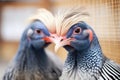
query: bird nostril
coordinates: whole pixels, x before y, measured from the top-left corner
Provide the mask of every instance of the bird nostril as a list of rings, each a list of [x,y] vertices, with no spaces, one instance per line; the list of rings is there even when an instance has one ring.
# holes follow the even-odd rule
[[[54,38],[56,37],[52,36],[50,37]]]
[[[63,39],[59,40],[62,41],[63,41]]]

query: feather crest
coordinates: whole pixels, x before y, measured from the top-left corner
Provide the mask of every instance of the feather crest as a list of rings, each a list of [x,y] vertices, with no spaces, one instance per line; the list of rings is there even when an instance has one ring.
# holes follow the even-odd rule
[[[56,27],[56,31],[57,35],[62,36],[64,36],[67,32],[70,27],[75,24],[79,22],[80,21],[85,21],[83,20],[87,17],[84,16],[88,16],[88,13],[84,11],[86,9],[78,7],[75,8],[76,7],[68,9],[61,10],[60,9],[56,15],[55,14],[55,19],[56,23],[55,21],[56,25],[55,23]]]
[[[33,16],[28,19],[29,24],[30,23],[34,21],[35,20],[39,20],[45,24],[47,28],[51,33],[55,33],[54,19],[54,18],[53,14],[49,11],[45,9],[41,8],[42,9],[38,9],[37,13],[33,15]]]

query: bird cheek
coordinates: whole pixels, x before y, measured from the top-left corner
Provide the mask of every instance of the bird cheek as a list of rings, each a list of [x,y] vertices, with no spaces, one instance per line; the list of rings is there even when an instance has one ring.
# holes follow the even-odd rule
[[[34,40],[30,42],[32,46],[36,49],[40,49],[41,48],[45,45],[45,41],[43,40]]]
[[[84,40],[78,41],[80,40],[74,40],[76,41],[71,41],[71,43],[70,43],[73,48],[78,51],[80,51],[87,48],[89,45],[90,41],[88,40]]]
[[[70,44],[75,50],[79,50],[80,44],[79,43],[75,41],[71,41]]]

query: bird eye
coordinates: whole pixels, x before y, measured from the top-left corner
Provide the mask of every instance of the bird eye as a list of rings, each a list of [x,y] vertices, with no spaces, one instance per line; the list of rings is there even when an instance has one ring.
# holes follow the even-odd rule
[[[81,28],[79,27],[75,28],[75,29],[73,33],[75,34],[79,34],[81,32]]]
[[[35,30],[35,33],[40,34],[41,32],[41,30]]]

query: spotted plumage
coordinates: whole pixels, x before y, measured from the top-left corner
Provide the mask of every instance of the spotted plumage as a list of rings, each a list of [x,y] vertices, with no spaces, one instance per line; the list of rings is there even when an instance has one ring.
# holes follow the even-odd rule
[[[60,13],[56,17],[57,20],[56,21],[58,20],[58,22],[56,22],[56,34],[60,37],[53,36],[56,38],[52,41],[56,44],[55,49],[56,51],[59,47],[63,46],[68,52],[67,58],[65,62],[61,78],[59,79],[62,80],[119,80],[120,78],[120,65],[119,65],[106,57],[104,55],[100,46],[99,41],[93,29],[82,19],[86,14],[86,12],[80,10],[80,9],[73,8],[68,10],[67,10]]]
[[[81,51],[80,47],[81,48],[80,46],[82,46],[82,43],[79,43],[76,45],[76,43],[75,41],[72,42],[75,42],[75,43],[69,43],[72,45],[68,46],[69,45],[64,46],[68,51],[68,56],[65,62],[62,75],[61,78],[61,80],[119,80],[120,78],[120,65],[119,65],[105,57],[102,51],[98,40],[97,37],[93,31],[93,39],[87,48],[83,48]],[[73,48],[73,50],[69,50],[68,48]],[[88,27],[87,29],[92,29]],[[73,46],[77,46],[78,47],[77,48],[75,47]],[[88,45],[83,45],[86,46]],[[86,24],[85,22],[84,24]],[[76,49],[78,48],[80,49]]]

